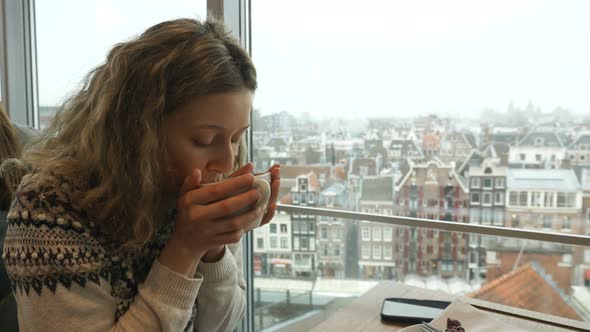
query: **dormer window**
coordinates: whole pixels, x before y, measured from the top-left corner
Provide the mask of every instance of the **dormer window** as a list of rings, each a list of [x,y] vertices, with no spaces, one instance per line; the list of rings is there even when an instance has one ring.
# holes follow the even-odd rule
[[[536,137],[538,138],[535,138],[535,144],[536,146],[540,146],[543,145],[544,141],[544,139],[540,137]]]

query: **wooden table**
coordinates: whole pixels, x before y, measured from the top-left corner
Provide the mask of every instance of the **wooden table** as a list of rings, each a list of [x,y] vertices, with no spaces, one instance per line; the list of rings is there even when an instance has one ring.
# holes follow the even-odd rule
[[[397,331],[409,325],[386,323],[381,321],[380,314],[382,303],[385,298],[392,297],[452,301],[456,296],[440,291],[434,291],[390,281],[383,281],[363,295],[337,311],[310,331],[314,332],[337,331],[341,332],[358,331],[368,331],[372,332],[385,331]],[[543,332],[548,331],[590,331],[590,324],[582,322],[539,313],[531,311],[488,302],[475,299],[465,298],[466,301],[480,309],[490,312],[508,323],[526,330]]]

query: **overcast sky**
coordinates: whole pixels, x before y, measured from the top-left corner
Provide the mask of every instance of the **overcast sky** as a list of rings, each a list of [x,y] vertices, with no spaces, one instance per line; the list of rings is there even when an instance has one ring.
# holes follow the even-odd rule
[[[544,111],[550,111],[559,105],[577,113],[590,114],[590,19],[590,1],[580,0],[496,0],[484,1],[462,0],[402,1],[252,0],[252,22],[253,58],[259,74],[259,86],[254,105],[265,114],[285,110],[296,113],[305,111],[318,116],[404,116],[415,114],[436,113],[445,115],[474,116],[487,107],[504,111],[510,101],[523,109],[530,100]],[[39,93],[41,106],[56,104],[79,83],[85,73],[104,60],[107,50],[116,42],[122,41],[165,19],[187,16],[205,16],[206,1],[184,0],[167,1],[61,0],[37,0],[37,21]]]

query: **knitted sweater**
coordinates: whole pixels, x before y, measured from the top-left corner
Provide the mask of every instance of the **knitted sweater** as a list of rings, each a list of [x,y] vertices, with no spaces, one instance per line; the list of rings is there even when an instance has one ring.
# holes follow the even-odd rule
[[[188,278],[169,269],[158,262],[157,258],[174,228],[174,213],[169,213],[170,222],[158,232],[157,236],[140,250],[117,251],[120,246],[101,230],[69,197],[77,187],[55,176],[51,177],[50,185],[38,186],[32,181],[33,173],[24,177],[8,214],[8,228],[2,256],[18,306],[18,318],[21,331],[202,331],[228,331],[234,329],[245,310],[245,283],[243,277],[241,243],[227,246],[223,258],[215,263],[200,263],[193,278]]]

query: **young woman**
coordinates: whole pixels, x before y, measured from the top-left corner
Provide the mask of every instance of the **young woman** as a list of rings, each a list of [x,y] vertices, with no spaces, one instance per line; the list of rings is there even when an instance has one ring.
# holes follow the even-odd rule
[[[241,236],[255,219],[264,214],[263,224],[274,216],[279,185],[279,165],[271,167],[271,203],[265,211],[249,209],[261,196],[253,186],[252,164],[241,166],[244,134],[249,126],[253,94],[257,86],[255,69],[248,55],[217,22],[181,19],[154,25],[136,39],[116,45],[110,52],[105,63],[90,73],[83,88],[65,103],[48,129],[32,148],[26,151],[22,161],[28,172],[22,179],[8,215],[8,228],[3,257],[18,305],[19,324],[22,330],[65,331],[184,331],[231,331],[243,315],[246,301],[242,267]],[[201,184],[218,182],[222,177],[226,179],[209,187]]]

